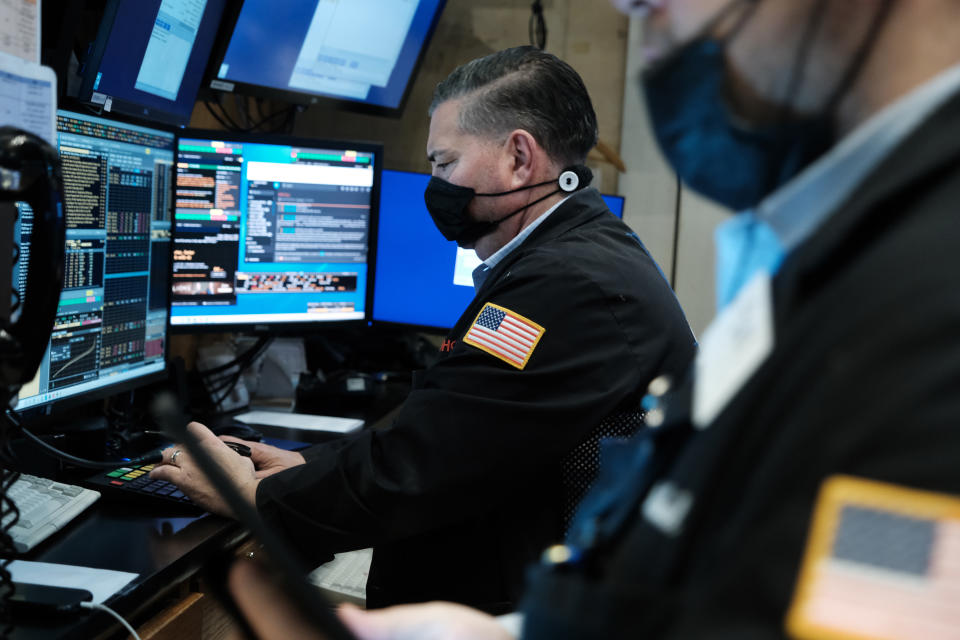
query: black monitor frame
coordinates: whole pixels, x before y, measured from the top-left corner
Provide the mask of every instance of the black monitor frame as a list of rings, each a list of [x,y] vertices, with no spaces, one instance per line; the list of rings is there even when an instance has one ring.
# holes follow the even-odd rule
[[[172,308],[168,307],[168,327],[172,335],[222,333],[240,333],[249,335],[302,336],[321,332],[328,329],[365,325],[371,318],[379,220],[379,203],[383,155],[383,144],[372,142],[309,138],[272,134],[203,129],[180,129],[177,133],[176,160],[180,139],[208,139],[222,141],[234,141],[242,143],[287,145],[296,147],[329,148],[342,148],[371,153],[374,157],[374,176],[372,190],[368,231],[366,288],[364,296],[364,317],[350,320],[269,322],[208,323],[185,325],[172,323]],[[170,182],[173,190],[172,203],[172,233],[171,252],[176,242],[176,177]],[[171,276],[171,289],[174,281]],[[171,275],[173,262],[171,257]]]
[[[364,114],[399,118],[403,112],[413,85],[416,80],[424,57],[433,37],[437,25],[448,0],[439,0],[438,8],[427,30],[401,99],[395,108],[302,91],[289,90],[228,80],[222,80],[216,77],[216,73],[224,59],[244,2],[240,0],[236,2],[231,2],[225,11],[220,36],[213,48],[207,70],[207,80],[200,87],[229,94],[233,93],[283,101],[296,105],[310,106],[315,105]]]
[[[93,389],[85,393],[53,400],[28,408],[16,410],[25,426],[43,432],[53,425],[57,425],[56,432],[62,432],[61,426],[67,412],[82,407],[91,407],[107,398],[166,380],[169,374],[170,339],[175,334],[171,331],[170,314],[171,290],[169,283],[164,292],[166,300],[166,328],[163,357],[164,366],[161,370]],[[58,106],[57,111],[70,111],[81,115],[100,118],[123,125],[130,125],[155,129],[173,135],[174,153],[174,163],[179,139],[177,127],[142,120],[113,113],[98,113],[83,102],[71,99]],[[168,249],[168,263],[172,270],[173,250],[173,228],[175,181],[170,179],[170,208],[168,212],[171,222],[171,236]]]
[[[92,108],[103,108],[92,102],[96,77],[104,56],[122,0],[106,0],[104,11],[95,39],[90,45],[86,58],[82,61],[81,80],[77,100]],[[151,123],[143,126],[153,126],[158,123],[164,126],[183,127],[189,123],[190,115],[184,120],[179,114],[111,96],[112,104],[111,111],[104,117],[112,117],[114,112]],[[224,33],[223,29],[224,21],[222,17],[211,47],[211,55],[216,49]],[[194,98],[194,105],[206,87],[206,83],[202,79],[198,86],[197,94]],[[211,71],[209,56],[203,67],[204,78]],[[223,10],[224,16],[231,10],[233,2],[227,0]]]

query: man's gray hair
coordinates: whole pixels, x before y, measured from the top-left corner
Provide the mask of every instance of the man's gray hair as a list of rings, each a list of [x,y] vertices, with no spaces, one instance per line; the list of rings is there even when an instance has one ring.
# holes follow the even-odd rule
[[[429,111],[431,117],[439,105],[450,100],[464,98],[459,120],[461,130],[470,134],[493,138],[505,136],[515,129],[522,129],[531,134],[553,160],[564,166],[583,162],[588,152],[597,143],[597,119],[589,96],[581,78],[573,68],[555,56],[531,46],[524,46],[503,50],[461,65],[436,87]]]

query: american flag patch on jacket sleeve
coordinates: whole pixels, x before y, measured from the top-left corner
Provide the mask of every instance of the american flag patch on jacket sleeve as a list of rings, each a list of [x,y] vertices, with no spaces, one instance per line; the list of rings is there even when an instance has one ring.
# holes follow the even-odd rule
[[[847,476],[834,476],[825,483],[818,500],[802,570],[786,626],[792,637],[804,640],[952,640],[960,637],[960,498]]]
[[[464,342],[490,354],[519,369],[523,370],[546,329],[528,319],[505,308],[491,303],[486,303],[463,338]]]

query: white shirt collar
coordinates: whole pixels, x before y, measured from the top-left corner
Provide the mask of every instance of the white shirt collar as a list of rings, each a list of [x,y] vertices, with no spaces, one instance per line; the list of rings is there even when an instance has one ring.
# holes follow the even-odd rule
[[[473,277],[475,289],[479,289],[482,283],[485,279],[485,275],[514,250],[541,224],[560,206],[573,194],[566,196],[542,214],[537,218],[506,244],[480,264],[473,272]]]

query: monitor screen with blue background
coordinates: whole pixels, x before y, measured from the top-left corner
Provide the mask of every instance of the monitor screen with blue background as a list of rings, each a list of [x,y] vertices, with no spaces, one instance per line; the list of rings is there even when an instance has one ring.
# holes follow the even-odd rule
[[[423,196],[430,174],[384,170],[382,175],[372,320],[447,330],[452,328],[475,294],[471,274],[479,260],[473,251],[461,249],[440,234],[425,207]],[[622,219],[624,202],[623,197],[603,195],[604,199],[612,212]]]
[[[183,126],[189,122],[227,0],[109,0],[98,35],[83,69],[83,84],[80,91],[82,99],[101,105],[106,110]]]
[[[380,146],[345,143],[272,139],[264,136],[189,131],[178,141],[175,192],[171,325],[185,332],[199,329],[274,330],[295,325],[364,320],[366,311],[368,242],[375,214]]]
[[[292,95],[333,98],[389,109],[400,108],[412,76],[446,0],[374,0],[278,2],[274,0],[245,0],[210,86],[215,89],[245,91],[237,83],[302,102],[309,101]]]

